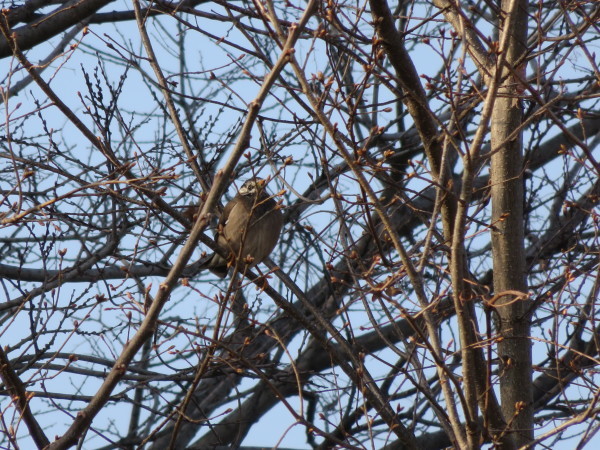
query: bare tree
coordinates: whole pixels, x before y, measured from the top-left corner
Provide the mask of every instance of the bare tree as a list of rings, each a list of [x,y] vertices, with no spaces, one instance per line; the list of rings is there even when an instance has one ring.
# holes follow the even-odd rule
[[[0,310],[1,445],[5,448],[226,448],[257,445],[326,448],[478,448],[485,444],[509,449],[561,443],[582,449],[598,431],[598,332],[600,167],[597,160],[600,137],[598,48],[600,5],[592,1],[528,2],[524,0],[358,2],[194,1],[121,4],[105,0],[50,2],[30,0],[4,5],[0,19],[1,86],[3,118],[0,131],[2,291]],[[250,270],[238,261],[223,281],[201,268],[210,252],[217,250],[213,238],[222,205],[248,177],[264,177],[285,215],[284,231],[270,260]]]

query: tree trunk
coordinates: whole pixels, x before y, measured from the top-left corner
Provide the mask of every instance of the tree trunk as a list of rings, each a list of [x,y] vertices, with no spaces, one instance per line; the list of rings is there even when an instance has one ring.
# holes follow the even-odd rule
[[[503,415],[519,448],[533,439],[532,383],[532,361],[530,336],[529,299],[517,292],[527,293],[524,245],[524,207],[522,137],[522,109],[519,97],[522,87],[520,80],[525,74],[525,64],[523,57],[526,48],[527,0],[502,0],[500,47],[503,51],[499,56],[500,65],[497,70],[502,78],[492,118],[492,135],[491,182],[493,234],[492,239],[494,274],[494,289],[496,296],[508,291],[514,291],[501,296],[495,304],[497,312],[497,324],[499,335],[498,351],[500,362],[500,389]]]

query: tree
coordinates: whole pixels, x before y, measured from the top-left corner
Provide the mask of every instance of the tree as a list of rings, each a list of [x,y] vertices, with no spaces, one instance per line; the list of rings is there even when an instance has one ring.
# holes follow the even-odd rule
[[[590,1],[530,2],[523,0],[481,1],[369,2],[163,2],[122,4],[93,0],[49,4],[30,0],[1,10],[0,55],[3,59],[2,188],[2,280],[0,374],[2,381],[2,446],[9,448],[34,444],[40,448],[207,448],[251,445],[362,448],[477,448],[483,445],[522,449],[562,442],[583,448],[598,431],[598,229],[600,117],[597,112],[600,77],[597,62],[599,4]],[[284,233],[267,264],[248,271],[241,266],[222,282],[200,267],[214,245],[215,217],[247,177],[262,176],[285,213]]]

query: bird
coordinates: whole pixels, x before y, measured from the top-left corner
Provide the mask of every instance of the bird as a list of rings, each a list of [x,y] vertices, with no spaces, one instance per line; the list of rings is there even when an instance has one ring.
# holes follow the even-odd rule
[[[226,204],[219,219],[215,240],[225,256],[215,252],[203,266],[222,279],[227,275],[229,267],[240,257],[244,265],[250,269],[266,259],[272,252],[280,236],[283,225],[283,216],[279,204],[266,190],[267,181],[259,178],[252,178],[243,183],[235,197]]]

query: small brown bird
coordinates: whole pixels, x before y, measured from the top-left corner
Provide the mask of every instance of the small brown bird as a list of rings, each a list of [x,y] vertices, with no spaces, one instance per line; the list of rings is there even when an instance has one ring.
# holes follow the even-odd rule
[[[228,271],[230,261],[234,261],[239,256],[244,261],[251,261],[247,267],[253,267],[269,256],[278,241],[283,224],[283,215],[276,201],[266,190],[266,180],[255,178],[246,181],[239,190],[237,195],[225,206],[219,220],[216,238],[217,243],[224,252],[229,254],[229,259],[215,252],[205,265],[210,271],[221,278],[225,277]]]

